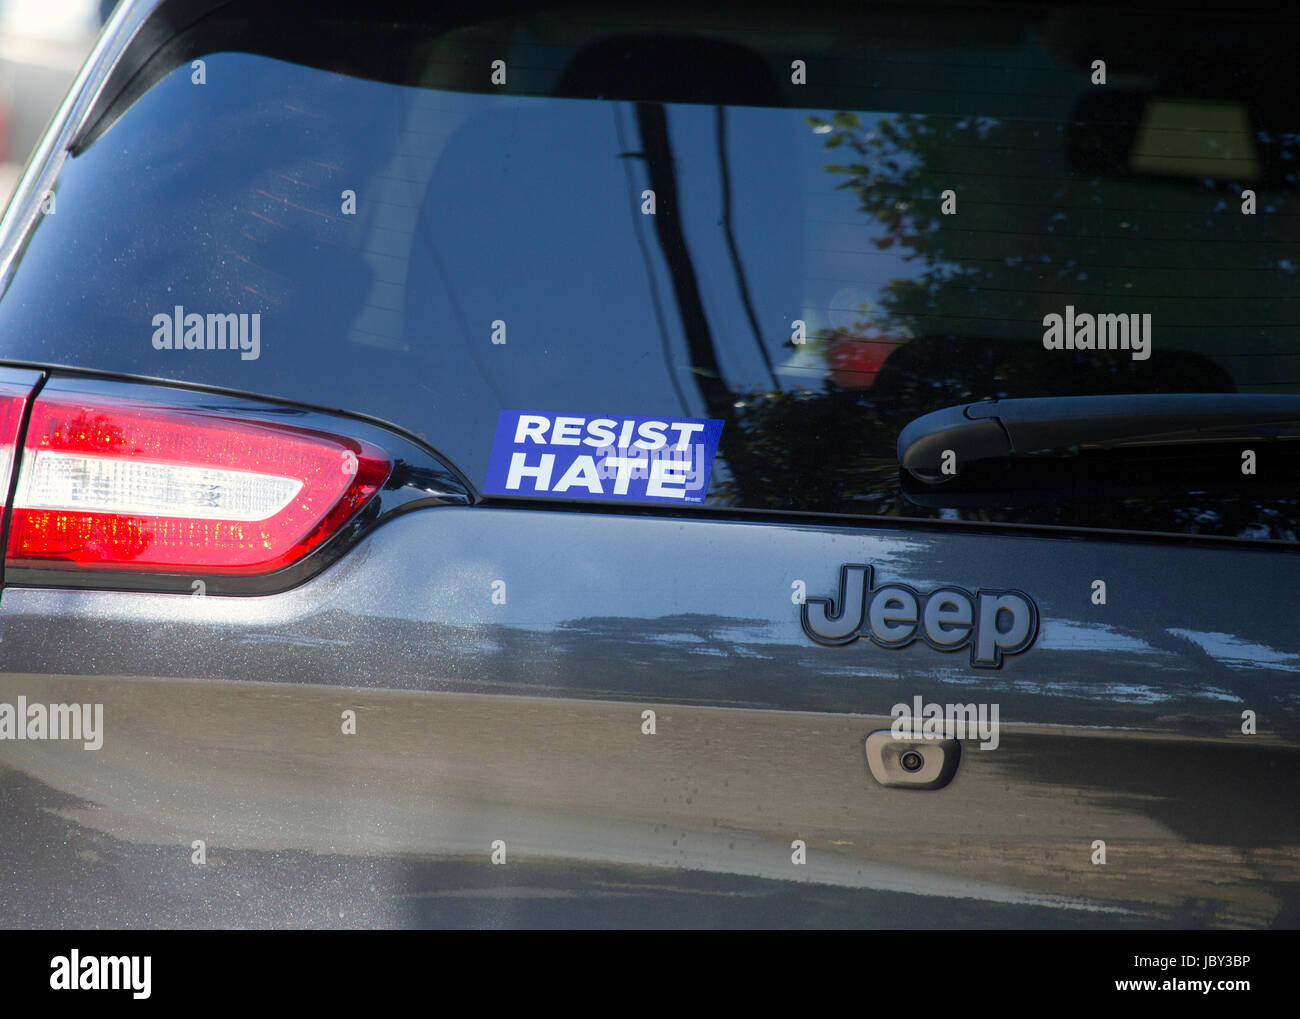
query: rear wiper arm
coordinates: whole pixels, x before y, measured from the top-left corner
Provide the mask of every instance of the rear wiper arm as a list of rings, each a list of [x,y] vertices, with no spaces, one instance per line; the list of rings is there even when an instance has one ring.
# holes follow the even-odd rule
[[[1054,498],[1069,493],[1095,495],[1180,482],[1182,491],[1206,485],[1223,485],[1243,480],[1237,446],[1300,439],[1300,395],[1143,394],[991,400],[945,408],[915,419],[900,434],[897,448],[902,488],[911,501],[930,506],[997,505]],[[1300,478],[1293,470],[1300,444],[1285,447],[1286,477],[1271,478],[1294,486]]]

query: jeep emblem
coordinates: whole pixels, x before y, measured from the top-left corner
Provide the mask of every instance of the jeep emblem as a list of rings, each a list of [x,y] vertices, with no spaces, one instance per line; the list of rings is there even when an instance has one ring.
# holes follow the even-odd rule
[[[903,584],[892,583],[873,590],[873,568],[863,564],[846,564],[841,567],[838,594],[832,598],[808,597],[800,608],[803,631],[815,642],[832,646],[848,644],[864,636],[882,648],[905,648],[919,637],[931,647],[941,651],[955,651],[969,645],[973,667],[1000,668],[1003,656],[1020,653],[1032,645],[1037,635],[1038,614],[1035,602],[1022,592],[980,590],[974,595],[957,587],[943,587],[924,595]]]

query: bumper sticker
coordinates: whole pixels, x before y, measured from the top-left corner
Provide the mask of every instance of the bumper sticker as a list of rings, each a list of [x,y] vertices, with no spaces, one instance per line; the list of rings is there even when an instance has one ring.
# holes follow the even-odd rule
[[[484,488],[484,494],[677,504],[700,504],[706,498],[713,460],[724,423],[718,419],[567,414],[502,410],[499,417]]]

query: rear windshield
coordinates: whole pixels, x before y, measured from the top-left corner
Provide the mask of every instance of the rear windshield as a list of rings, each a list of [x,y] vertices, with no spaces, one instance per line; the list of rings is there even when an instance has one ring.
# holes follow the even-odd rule
[[[370,415],[417,434],[483,486],[501,410],[722,420],[704,512],[746,510],[1050,525],[1295,541],[1300,522],[1294,482],[1262,490],[1197,485],[1117,499],[1082,490],[1044,506],[918,507],[900,492],[895,442],[907,422],[936,409],[988,398],[1145,393],[1300,393],[1300,302],[1292,24],[1053,8],[874,6],[822,15],[808,5],[786,15],[700,5],[613,16],[603,5],[549,6],[525,13],[425,15],[324,4],[281,13],[260,3],[227,5],[171,39],[129,83],[105,94],[27,244],[0,305],[0,360],[102,370],[230,388]],[[156,349],[154,317],[175,311],[261,315],[254,351]],[[1121,315],[1135,327],[1124,349],[1048,349],[1048,316]]]

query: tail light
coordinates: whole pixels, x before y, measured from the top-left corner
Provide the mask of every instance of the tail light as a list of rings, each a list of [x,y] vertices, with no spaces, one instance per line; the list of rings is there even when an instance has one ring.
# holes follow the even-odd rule
[[[295,564],[339,531],[381,489],[393,466],[388,454],[368,441],[195,406],[168,406],[46,389],[34,402],[23,445],[8,534],[7,559],[11,566],[229,574],[264,574]],[[17,428],[7,423],[23,406],[0,402],[0,443]]]
[[[0,369],[0,373],[9,377],[0,377],[0,513],[2,513],[8,497],[12,476],[11,471],[16,458],[15,454],[24,412],[30,394],[38,377],[33,375],[30,379],[21,379],[23,373]]]

